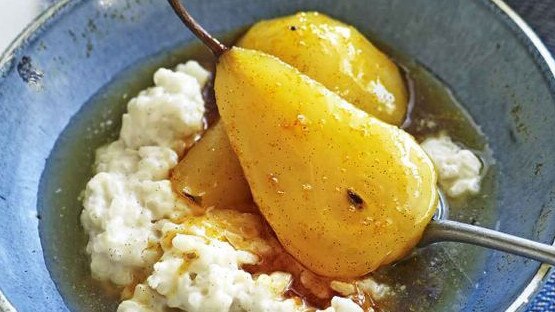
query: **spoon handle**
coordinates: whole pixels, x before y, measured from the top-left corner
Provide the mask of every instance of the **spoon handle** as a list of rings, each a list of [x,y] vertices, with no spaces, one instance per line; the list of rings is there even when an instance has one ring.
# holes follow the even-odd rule
[[[432,220],[427,227],[418,246],[421,247],[438,242],[447,242],[445,241],[466,243],[494,249],[518,255],[553,265],[555,265],[555,246],[545,244],[485,228],[455,221],[445,220]]]

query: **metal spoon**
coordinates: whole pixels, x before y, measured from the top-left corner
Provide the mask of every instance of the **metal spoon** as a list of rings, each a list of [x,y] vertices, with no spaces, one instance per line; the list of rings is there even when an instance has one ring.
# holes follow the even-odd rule
[[[417,247],[423,247],[440,242],[457,242],[475,245],[502,251],[532,259],[548,264],[555,265],[555,246],[541,243],[512,235],[482,227],[445,219],[446,202],[444,197],[440,195],[440,204],[437,212],[433,219],[428,225]]]
[[[435,217],[428,225],[417,247],[424,247],[434,243],[443,242],[458,242],[471,244],[503,251],[537,260],[548,264],[555,265],[555,246],[540,243],[486,228],[449,220],[440,219],[445,216],[446,202],[442,195],[440,196],[441,201]],[[180,0],[167,0],[175,12],[186,26],[218,57],[228,50],[226,46],[222,44],[209,34],[197,23],[183,6]]]

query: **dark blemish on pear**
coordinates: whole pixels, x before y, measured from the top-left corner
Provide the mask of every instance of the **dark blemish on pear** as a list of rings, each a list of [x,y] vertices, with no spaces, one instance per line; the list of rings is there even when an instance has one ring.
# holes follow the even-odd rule
[[[364,201],[355,191],[351,189],[347,189],[347,197],[349,201],[350,204],[355,208],[360,210],[364,208]]]

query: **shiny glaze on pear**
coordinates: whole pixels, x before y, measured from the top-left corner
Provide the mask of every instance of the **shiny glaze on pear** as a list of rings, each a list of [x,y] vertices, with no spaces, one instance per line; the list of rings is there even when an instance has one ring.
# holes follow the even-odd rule
[[[221,56],[217,65],[215,85],[217,103],[232,147],[239,159],[255,201],[286,250],[308,268],[321,275],[342,278],[361,276],[402,257],[417,244],[437,205],[436,174],[430,160],[411,135],[368,114],[349,103],[317,82],[276,58],[261,52],[234,47]]]
[[[407,110],[408,95],[404,80],[397,66],[383,53],[355,28],[317,12],[302,12],[294,15],[259,22],[252,26],[239,42],[238,46],[261,51],[275,56],[322,84],[359,108],[390,124],[401,125],[404,121]]]
[[[253,205],[250,190],[237,157],[233,151],[221,122],[217,121],[189,151],[172,171],[171,176],[172,186],[177,193],[205,208],[213,208],[234,209],[242,211],[253,211]]]

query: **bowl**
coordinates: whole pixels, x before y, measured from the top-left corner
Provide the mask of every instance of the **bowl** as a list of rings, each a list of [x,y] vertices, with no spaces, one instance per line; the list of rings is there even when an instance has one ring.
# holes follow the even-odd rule
[[[118,129],[126,98],[151,84],[151,74],[157,66],[171,66],[186,58],[195,39],[181,24],[164,0],[59,1],[37,19],[0,58],[0,145],[2,149],[0,164],[0,208],[3,224],[0,229],[0,309],[7,311],[68,311],[115,310],[115,306],[89,276],[87,257],[84,251],[86,237],[79,227],[80,193],[91,174],[94,149],[112,139]],[[524,22],[500,0],[443,1],[439,0],[357,0],[341,1],[323,0],[269,1],[223,0],[205,1],[193,0],[186,2],[194,16],[212,33],[224,35],[243,29],[257,20],[304,10],[318,10],[350,23],[388,49],[399,51],[432,72],[449,88],[484,132],[496,162],[489,182],[496,191],[475,202],[473,220],[467,220],[464,213],[451,213],[451,218],[474,223],[545,243],[552,243],[555,236],[555,158],[555,144],[551,132],[555,127],[555,63],[545,48]],[[430,247],[440,258],[432,273],[460,282],[450,289],[438,291],[436,285],[426,285],[414,300],[423,304],[427,310],[454,311],[493,311],[522,309],[547,276],[548,268],[533,261],[476,247],[447,244]]]

